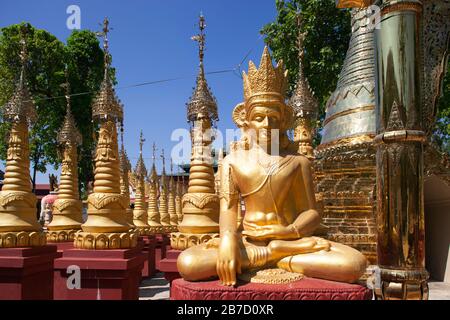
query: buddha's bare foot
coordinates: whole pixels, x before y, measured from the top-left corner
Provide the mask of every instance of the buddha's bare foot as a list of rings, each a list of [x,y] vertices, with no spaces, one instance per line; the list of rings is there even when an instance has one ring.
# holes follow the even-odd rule
[[[271,241],[268,246],[271,258],[275,260],[283,258],[292,255],[309,253],[321,251],[323,250],[328,251],[330,250],[330,242],[324,239],[317,237],[306,237],[301,239],[292,241],[276,240]]]
[[[311,237],[315,239],[316,243],[314,246],[315,251],[320,251],[322,250],[329,251],[331,247],[331,243],[327,240],[319,237]]]

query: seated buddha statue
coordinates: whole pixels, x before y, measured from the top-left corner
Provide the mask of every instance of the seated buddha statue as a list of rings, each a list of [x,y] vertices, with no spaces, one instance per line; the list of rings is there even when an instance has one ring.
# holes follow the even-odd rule
[[[220,174],[220,238],[189,248],[181,253],[177,261],[178,271],[185,280],[196,281],[218,278],[223,285],[231,286],[236,284],[238,274],[246,271],[276,268],[292,273],[300,273],[304,276],[351,283],[359,279],[365,271],[367,264],[365,256],[358,251],[348,246],[313,236],[314,231],[320,226],[321,218],[317,210],[313,182],[311,163],[306,157],[297,153],[297,149],[289,139],[287,133],[293,118],[293,111],[285,102],[285,92],[287,84],[287,73],[284,69],[282,61],[274,68],[268,49],[265,47],[259,69],[250,61],[248,74],[243,74],[245,101],[237,106],[233,112],[233,120],[242,131],[241,140],[229,154],[223,159]],[[241,220],[238,216],[241,199],[245,202],[245,213]]]

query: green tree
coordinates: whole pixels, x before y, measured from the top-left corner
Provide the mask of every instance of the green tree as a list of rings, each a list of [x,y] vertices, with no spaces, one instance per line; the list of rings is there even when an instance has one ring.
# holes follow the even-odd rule
[[[36,103],[38,118],[30,133],[30,157],[32,172],[32,180],[34,188],[37,172],[45,173],[48,165],[53,165],[56,170],[60,161],[58,154],[56,137],[64,119],[66,106],[65,93],[61,85],[65,82],[64,68],[68,65],[69,79],[73,96],[71,102],[75,119],[83,137],[83,143],[80,149],[79,178],[81,191],[85,190],[88,182],[93,176],[92,156],[95,143],[93,136],[93,128],[91,113],[91,103],[95,93],[99,88],[103,76],[104,56],[95,33],[88,31],[74,31],[67,40],[66,46],[55,37],[46,31],[36,29],[27,23],[28,30],[27,39],[27,46],[30,62],[27,75],[30,92]],[[11,25],[0,30],[0,107],[11,97],[20,68],[19,54],[20,50],[20,25]],[[8,123],[0,122],[0,158],[5,160],[7,147],[6,140],[8,129]],[[110,72],[114,75],[114,69]]]
[[[302,18],[301,31],[307,34],[303,44],[304,48],[304,70],[313,91],[320,104],[319,111],[319,118],[323,120],[324,116],[324,106],[330,95],[334,91],[347,49],[351,33],[349,10],[336,9],[335,0],[275,0],[276,8],[278,13],[275,21],[264,26],[260,32],[266,36],[265,41],[272,51],[276,60],[282,59],[289,71],[290,93],[294,87],[298,70],[298,55],[297,40],[299,32],[297,22],[297,14],[301,10]]]
[[[21,38],[20,29],[22,25],[27,25],[27,49],[30,62],[27,69],[27,79],[30,92],[36,103],[38,118],[30,133],[30,157],[32,173],[33,190],[35,185],[37,171],[46,173],[46,165],[52,165],[57,166],[58,159],[55,134],[62,122],[64,115],[64,105],[60,99],[52,98],[63,95],[63,91],[60,85],[64,80],[64,44],[55,37],[46,31],[36,29],[28,24],[23,23],[2,28],[0,35],[0,105],[3,106],[9,99],[14,89],[15,83],[19,74],[20,66],[19,54],[21,49],[19,44]],[[0,157],[5,160],[6,154],[6,136],[7,131],[4,127],[0,132],[2,144]],[[9,125],[2,122],[1,126],[5,127]]]

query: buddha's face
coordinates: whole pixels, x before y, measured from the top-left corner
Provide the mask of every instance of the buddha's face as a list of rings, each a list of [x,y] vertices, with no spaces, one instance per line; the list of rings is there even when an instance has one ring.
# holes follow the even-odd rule
[[[272,142],[272,130],[280,130],[282,121],[281,117],[282,117],[280,109],[278,106],[256,106],[252,108],[248,117],[248,127],[256,136],[256,140],[259,145],[264,145],[270,147]]]

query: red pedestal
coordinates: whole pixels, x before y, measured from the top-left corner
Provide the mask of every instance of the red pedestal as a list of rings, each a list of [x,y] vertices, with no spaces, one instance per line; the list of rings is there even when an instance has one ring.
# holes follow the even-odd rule
[[[0,249],[0,300],[51,300],[53,297],[53,262],[57,255],[57,251],[56,246],[50,245],[41,247],[23,248],[4,248]]]
[[[62,257],[63,253],[65,250],[74,249],[73,242],[74,241],[69,241],[71,242],[67,242],[49,243],[50,244],[54,245],[57,247],[57,251],[58,255],[57,258],[58,258]]]
[[[144,266],[142,270],[142,278],[151,277],[156,273],[155,260],[155,254],[156,240],[154,236],[143,236],[142,238],[144,246],[143,248],[143,252],[146,258],[144,262]]]
[[[177,279],[172,282],[170,289],[170,299],[173,300],[372,300],[372,291],[365,287],[358,285],[309,278],[305,278],[299,281],[283,285],[279,285],[248,283],[241,284],[234,288],[220,285],[219,281],[197,282],[188,282],[182,279]]]
[[[164,278],[170,282],[171,282],[176,279],[181,278],[180,274],[178,273],[177,264],[177,259],[180,254],[183,251],[171,249],[169,250],[168,250],[166,254],[166,258],[162,259],[160,262],[160,266],[159,270],[164,273]]]
[[[55,260],[54,277],[55,281],[54,286],[54,300],[137,300],[139,297],[139,286],[141,278],[141,272],[146,258],[142,252],[144,242],[140,241],[137,247],[130,249],[104,250],[95,250],[73,249],[64,250],[62,257]],[[67,272],[69,266],[77,266],[80,271],[80,287],[76,289],[76,283],[75,279],[77,272]]]
[[[160,261],[166,257],[167,248],[170,244],[170,240],[169,235],[165,234],[157,234],[156,237],[155,259],[155,265],[157,270],[160,270]]]

